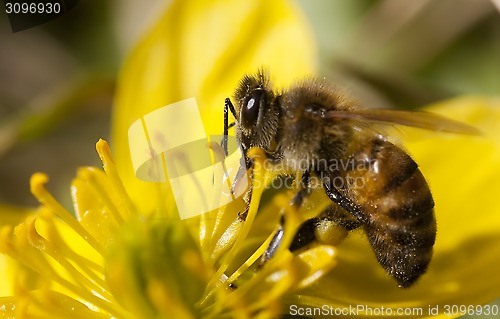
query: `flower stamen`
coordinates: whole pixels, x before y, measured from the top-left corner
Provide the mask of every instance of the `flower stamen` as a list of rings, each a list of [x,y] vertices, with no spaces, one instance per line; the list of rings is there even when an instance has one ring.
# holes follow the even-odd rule
[[[99,253],[102,255],[104,251],[102,246],[97,241],[67,210],[63,208],[61,204],[55,200],[53,196],[48,192],[44,186],[48,181],[48,175],[41,173],[36,173],[32,175],[30,182],[31,193],[46,207],[51,210],[83,238]]]
[[[2,242],[7,244],[10,249],[2,251],[34,271],[38,273],[48,282],[54,282],[59,284],[73,294],[83,299],[106,312],[119,316],[121,312],[111,296],[96,283],[89,278],[86,278],[66,257],[58,248],[54,242],[47,240],[36,231],[35,224],[37,216],[29,216],[26,221],[15,228],[13,233],[7,228],[2,229]],[[52,257],[65,272],[56,269],[55,264],[48,260],[46,256]],[[63,277],[63,273],[69,275],[77,285],[70,280]]]
[[[86,167],[78,170],[78,177],[89,184],[94,191],[105,204],[111,213],[113,217],[118,224],[123,224],[124,218],[121,214],[121,212],[114,203],[120,203],[120,201],[112,200],[109,196],[113,197],[112,191],[108,185],[104,185],[108,180],[105,179],[105,175],[100,171],[93,167]]]
[[[115,202],[119,205],[118,209],[121,214],[125,219],[131,216],[136,213],[135,207],[126,191],[122,181],[119,175],[114,161],[111,155],[111,151],[107,142],[100,138],[96,145],[96,149],[99,156],[103,164],[103,168],[110,181],[113,185],[113,188],[116,192],[117,197]]]
[[[35,219],[27,223],[28,225],[30,240],[33,234],[40,244],[39,250],[46,253],[60,264],[82,288],[86,288],[97,293],[106,299],[112,299],[112,298],[105,288],[106,284],[102,277],[103,273],[102,266],[99,272],[100,277],[93,271],[88,268],[85,264],[76,262],[69,257],[78,255],[65,244],[57,230],[52,217],[48,215],[51,213],[46,211],[45,213],[39,214],[46,223],[47,240],[38,234],[35,228]],[[96,264],[87,259],[87,263]],[[78,265],[78,270],[73,264]],[[73,263],[70,262],[71,259]]]
[[[249,232],[258,210],[260,200],[263,190],[263,183],[255,183],[252,192],[251,202],[247,217],[232,248],[225,257],[221,265],[207,286],[207,290],[204,296],[200,300],[198,306],[203,307],[210,298],[216,289],[226,289],[222,286],[221,288],[222,281],[220,280],[238,252],[238,250],[233,247],[240,247],[245,240]],[[265,172],[265,166],[263,163],[266,156],[263,150],[259,149],[252,149],[247,153],[253,160],[256,165],[254,165],[253,174],[255,180],[263,181]],[[253,205],[252,203],[257,203]]]

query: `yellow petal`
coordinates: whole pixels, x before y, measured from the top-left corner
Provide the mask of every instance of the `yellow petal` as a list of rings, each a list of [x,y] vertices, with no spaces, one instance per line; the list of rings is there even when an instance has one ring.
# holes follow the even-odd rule
[[[110,239],[118,227],[119,223],[123,222],[123,218],[118,213],[112,214],[117,209],[110,209],[102,198],[109,198],[109,194],[111,189],[108,184],[105,175],[102,171],[92,168],[83,168],[79,170],[78,177],[73,180],[71,190],[77,219],[80,223],[99,243],[102,247],[106,247],[109,243]],[[108,186],[105,190],[99,189],[95,186],[99,184]]]
[[[26,208],[10,205],[4,204],[0,204],[0,215],[1,217],[0,222],[0,226],[7,225],[16,225],[29,214],[33,213],[34,209],[30,208]]]
[[[385,274],[377,263],[364,235],[360,233],[352,234],[338,249],[338,265],[328,276],[288,300],[289,304],[315,305],[321,307],[324,303],[339,308],[360,305],[372,307],[407,308],[416,307],[424,310],[409,317],[434,317],[428,307],[438,307],[440,315],[446,311],[445,305],[474,305],[487,303],[500,296],[500,278],[497,271],[500,260],[500,203],[497,199],[500,192],[500,171],[498,167],[500,160],[500,100],[492,98],[466,97],[443,102],[426,109],[475,126],[485,133],[481,136],[470,136],[455,134],[435,133],[413,130],[408,135],[410,142],[405,145],[418,164],[429,183],[436,203],[436,214],[438,230],[433,259],[428,270],[416,284],[408,289],[401,289]]]
[[[18,266],[16,262],[6,256],[0,254],[0,296],[4,296],[12,294],[13,280],[14,277],[13,273]],[[35,211],[32,209],[23,208],[4,204],[0,204],[0,214],[1,218],[0,223],[0,227],[7,225],[16,225],[24,218],[29,214]]]
[[[297,10],[286,1],[211,1],[178,0],[172,2],[167,11],[145,36],[126,61],[119,79],[113,117],[113,151],[119,160],[118,168],[134,202],[138,204],[139,211],[148,212],[160,207],[158,198],[168,201],[159,189],[157,184],[142,182],[135,178],[130,158],[127,137],[128,127],[143,115],[166,105],[191,97],[196,97],[206,130],[211,134],[221,134],[223,129],[223,99],[230,96],[244,73],[255,72],[260,65],[270,67],[280,86],[314,70],[315,46],[304,19]],[[147,196],[149,200],[142,200]]]

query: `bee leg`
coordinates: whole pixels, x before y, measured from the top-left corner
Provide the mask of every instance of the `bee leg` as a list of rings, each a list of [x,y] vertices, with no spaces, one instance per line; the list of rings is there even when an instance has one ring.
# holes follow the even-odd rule
[[[366,223],[367,220],[360,206],[356,204],[339,190],[331,184],[329,180],[323,177],[323,183],[326,194],[332,201],[353,215],[356,219],[362,223]]]
[[[296,234],[289,248],[291,252],[292,251],[298,250],[312,243],[316,240],[315,230],[320,222],[321,224],[321,218],[314,218],[306,221],[301,225]]]
[[[346,237],[348,232],[361,226],[363,224],[352,216],[353,215],[340,208],[337,204],[333,204],[328,207],[316,218],[310,219],[303,223],[297,232],[290,247],[291,252],[292,251],[298,250],[307,246],[314,242],[318,242],[329,245],[335,245],[342,241]]]
[[[274,235],[269,245],[264,253],[261,258],[261,266],[263,266],[268,260],[272,258],[278,249],[280,245],[283,238],[284,232],[284,227],[283,229],[284,221],[284,216],[281,216],[280,221],[280,225],[278,229]]]
[[[225,98],[224,113],[224,130],[223,137],[221,141],[221,145],[223,148],[227,157],[228,153],[228,130],[235,125],[235,121],[230,124],[228,123],[229,119],[228,109],[230,110],[233,115],[235,119],[237,119],[237,115],[233,105],[229,98]]]
[[[240,166],[235,179],[232,186],[232,192],[236,189],[238,181],[242,179],[245,175],[247,171],[247,167],[252,168],[253,166],[253,161],[251,160],[247,163],[245,158],[243,156],[240,160]],[[238,219],[242,222],[246,221],[246,220],[250,207],[251,197],[252,199],[253,187],[251,183],[247,192],[243,195],[243,199],[245,203],[245,210],[238,213]],[[248,178],[249,181],[253,181],[254,179],[253,169],[251,169],[249,171],[250,176]]]
[[[293,198],[291,202],[291,205],[293,205],[297,207],[301,206],[305,197],[311,193],[310,182],[310,172],[306,170],[302,175],[301,179],[301,183],[299,186],[299,190]]]
[[[281,243],[283,238],[284,232],[284,228],[285,218],[283,214],[280,219],[280,225],[278,229],[274,235],[269,245],[266,250],[262,256],[261,261],[261,266],[266,262],[273,257]],[[301,180],[300,189],[291,200],[291,204],[297,207],[301,206],[305,197],[311,193],[310,185],[310,175],[309,171],[305,171],[302,176]],[[305,226],[303,224],[300,229],[301,229]],[[303,230],[302,233],[306,233]]]
[[[336,204],[332,204],[323,211],[318,218],[318,219],[330,221],[334,223],[337,226],[341,227],[347,231],[353,230],[362,226],[362,222],[361,222],[351,214],[347,212],[343,209],[340,209]]]

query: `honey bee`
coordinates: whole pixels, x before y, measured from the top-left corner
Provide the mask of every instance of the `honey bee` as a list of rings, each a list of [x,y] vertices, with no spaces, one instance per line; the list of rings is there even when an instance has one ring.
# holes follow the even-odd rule
[[[228,135],[228,128],[235,126],[235,135],[241,146],[248,167],[252,165],[246,153],[252,146],[263,149],[279,175],[291,175],[300,173],[302,186],[292,200],[293,204],[300,205],[310,192],[310,178],[314,177],[320,180],[323,188],[332,203],[325,211],[316,218],[307,221],[300,227],[290,248],[292,251],[303,247],[315,240],[314,229],[327,220],[348,231],[361,227],[366,234],[379,264],[402,287],[410,287],[426,270],[430,262],[436,235],[436,221],[434,213],[434,201],[428,185],[416,162],[402,149],[391,142],[375,128],[374,123],[403,125],[439,131],[477,134],[477,129],[430,113],[380,109],[363,108],[340,88],[322,79],[314,78],[300,82],[281,92],[273,91],[267,71],[261,69],[254,75],[243,76],[234,96],[236,108],[228,97],[225,102],[225,115],[224,136]],[[280,244],[284,229],[280,226],[263,257],[264,262],[272,256]],[[355,187],[349,183],[337,183],[358,177],[364,181],[363,187]],[[228,110],[232,113],[236,121],[228,124]],[[349,165],[332,165],[336,163],[349,163]]]

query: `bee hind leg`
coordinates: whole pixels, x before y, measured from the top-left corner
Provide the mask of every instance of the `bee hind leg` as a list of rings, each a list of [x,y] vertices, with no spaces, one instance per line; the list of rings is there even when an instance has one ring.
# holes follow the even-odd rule
[[[363,225],[364,216],[361,212],[360,208],[346,197],[338,190],[330,186],[324,186],[328,196],[334,203],[325,209],[318,217],[307,220],[300,226],[289,248],[291,252],[304,248],[314,242],[333,245],[339,244],[347,235],[349,231],[356,229]],[[273,237],[268,247],[261,258],[262,265],[275,254],[282,241],[284,233],[284,216],[281,216],[280,225]],[[291,204],[297,207],[301,206],[304,200],[310,193],[310,173],[307,171],[302,175],[301,188],[293,198]]]
[[[315,242],[330,245],[337,245],[346,237],[349,231],[359,228],[363,224],[336,204],[333,204],[328,207],[316,218],[310,219],[303,223],[297,232],[290,247],[290,251],[295,251],[303,248]]]
[[[367,219],[360,206],[358,205],[346,196],[329,181],[328,178],[323,178],[323,184],[325,191],[326,195],[335,203],[343,209],[351,214],[361,223],[366,223]]]

